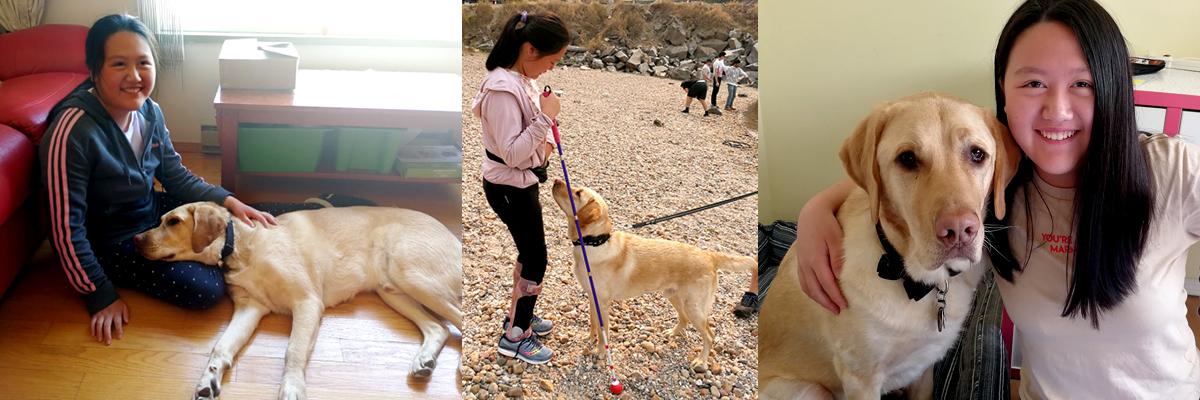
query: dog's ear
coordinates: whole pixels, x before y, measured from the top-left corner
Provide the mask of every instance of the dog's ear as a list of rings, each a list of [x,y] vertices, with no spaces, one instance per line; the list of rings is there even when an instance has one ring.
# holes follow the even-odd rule
[[[195,204],[191,208],[193,227],[191,242],[193,252],[199,253],[213,242],[219,235],[223,233],[225,224],[218,212],[213,205],[205,204]]]
[[[868,193],[870,204],[871,219],[873,223],[878,221],[880,204],[880,193],[882,186],[880,173],[876,158],[877,144],[889,118],[890,103],[875,108],[869,116],[860,122],[851,136],[845,140],[839,154],[845,170],[851,179]]]
[[[581,189],[580,192],[578,202],[579,209],[577,215],[581,226],[586,226],[600,219],[601,217],[601,212],[599,204],[595,201],[590,193],[586,190]]]
[[[996,144],[996,150],[992,186],[994,213],[997,219],[1003,219],[1006,213],[1005,189],[1016,173],[1022,154],[1020,149],[1007,128],[989,111],[981,109]]]

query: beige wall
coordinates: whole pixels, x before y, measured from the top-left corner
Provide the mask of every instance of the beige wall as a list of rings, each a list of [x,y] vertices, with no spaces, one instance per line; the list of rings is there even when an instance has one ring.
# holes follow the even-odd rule
[[[161,71],[153,98],[162,106],[174,142],[200,143],[200,125],[215,125],[215,113],[212,103],[218,83],[217,57],[221,44],[219,40],[201,39],[189,39],[185,46],[186,59],[183,65],[175,71]],[[404,71],[423,72],[461,73],[461,49],[457,47],[448,48],[329,45],[306,44],[302,42],[296,45],[301,55],[300,69],[327,69]],[[48,0],[43,23],[75,24],[89,26],[97,19],[110,13],[125,12],[136,15],[136,0]],[[397,93],[397,95],[421,95],[418,93]],[[460,23],[456,20],[448,23]]]
[[[875,103],[926,90],[946,91],[987,107],[994,107],[991,65],[995,42],[1004,23],[1020,1],[976,1],[832,2],[764,0],[760,4],[761,59],[760,222],[765,223],[780,219],[793,220],[803,203],[816,193],[845,177],[836,153],[844,139]],[[1133,55],[1165,54],[1200,57],[1200,2],[1163,0],[1137,1],[1101,0],[1119,24]],[[1200,251],[1193,251],[1188,276],[1199,276]]]

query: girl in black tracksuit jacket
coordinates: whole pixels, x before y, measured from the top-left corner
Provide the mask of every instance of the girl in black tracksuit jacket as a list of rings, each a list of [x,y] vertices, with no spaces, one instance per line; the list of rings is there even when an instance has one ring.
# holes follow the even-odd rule
[[[189,308],[207,308],[218,302],[225,289],[222,271],[192,262],[158,262],[146,260],[136,253],[132,236],[158,225],[160,216],[187,201],[210,201],[221,204],[231,193],[199,178],[182,165],[180,156],[174,149],[157,104],[148,98],[134,117],[142,126],[142,157],[137,158],[129,140],[100,103],[89,79],[58,105],[40,147],[43,181],[48,191],[52,241],[71,286],[84,295],[87,308],[93,314],[118,300],[114,282],[137,289],[172,303]],[[155,193],[154,178],[159,180],[166,193]]]
[[[254,221],[274,225],[274,218],[240,202],[224,189],[207,183],[182,166],[180,155],[174,149],[159,106],[149,98],[156,76],[152,35],[143,23],[127,15],[109,15],[98,20],[90,29],[85,40],[86,63],[91,76],[51,110],[50,123],[39,147],[42,181],[46,189],[51,230],[50,239],[71,286],[82,294],[91,318],[92,335],[105,344],[121,336],[130,314],[127,305],[120,299],[113,285],[129,287],[187,308],[208,308],[218,303],[226,291],[222,270],[192,262],[149,261],[136,252],[133,236],[158,224],[159,217],[184,202],[211,201],[229,208],[233,216],[252,226]],[[160,182],[166,193],[154,192],[154,180]]]

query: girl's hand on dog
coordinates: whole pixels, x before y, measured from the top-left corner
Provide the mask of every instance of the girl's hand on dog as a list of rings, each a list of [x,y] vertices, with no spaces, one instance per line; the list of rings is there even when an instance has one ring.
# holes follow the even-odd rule
[[[547,95],[539,96],[540,107],[542,112],[548,116],[552,120],[556,118],[560,111],[561,107],[560,100],[557,95],[552,92]]]
[[[268,227],[278,225],[275,217],[268,213],[257,210],[252,207],[245,204],[239,200],[232,196],[228,196],[224,201],[223,206],[229,210],[233,216],[237,218],[251,227],[255,227],[254,221],[260,221],[263,225]]]
[[[843,260],[843,252],[842,245],[843,233],[836,218],[836,212],[854,186],[851,181],[844,181],[814,196],[802,209],[797,220],[797,239],[793,246],[797,246],[796,268],[802,289],[812,299],[835,314],[848,307],[836,280],[841,271]]]
[[[130,313],[126,304],[122,300],[118,299],[117,300],[91,317],[91,335],[100,342],[110,346],[113,338],[119,339],[123,338],[123,326],[129,322],[129,317]]]

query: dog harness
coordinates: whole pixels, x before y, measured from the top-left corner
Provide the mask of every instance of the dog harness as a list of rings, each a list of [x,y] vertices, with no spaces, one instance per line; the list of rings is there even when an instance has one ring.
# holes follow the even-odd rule
[[[225,242],[221,252],[221,256],[220,260],[223,262],[229,256],[233,253],[234,249],[234,220],[231,218],[227,223],[225,231]]]
[[[572,246],[580,246],[584,245],[593,247],[597,247],[604,244],[610,239],[611,235],[606,233],[601,235],[594,235],[584,236],[579,240],[572,241]]]
[[[949,282],[945,282],[940,286],[930,285],[913,279],[905,270],[903,258],[887,239],[880,223],[876,223],[876,229],[879,240],[884,250],[877,265],[877,274],[882,278],[888,280],[901,280],[907,296],[914,301],[919,301],[933,289],[937,289],[936,300],[938,306],[937,321],[938,332],[943,331],[945,323],[945,309],[946,303],[945,296]],[[950,271],[950,277],[957,276],[958,271]]]

